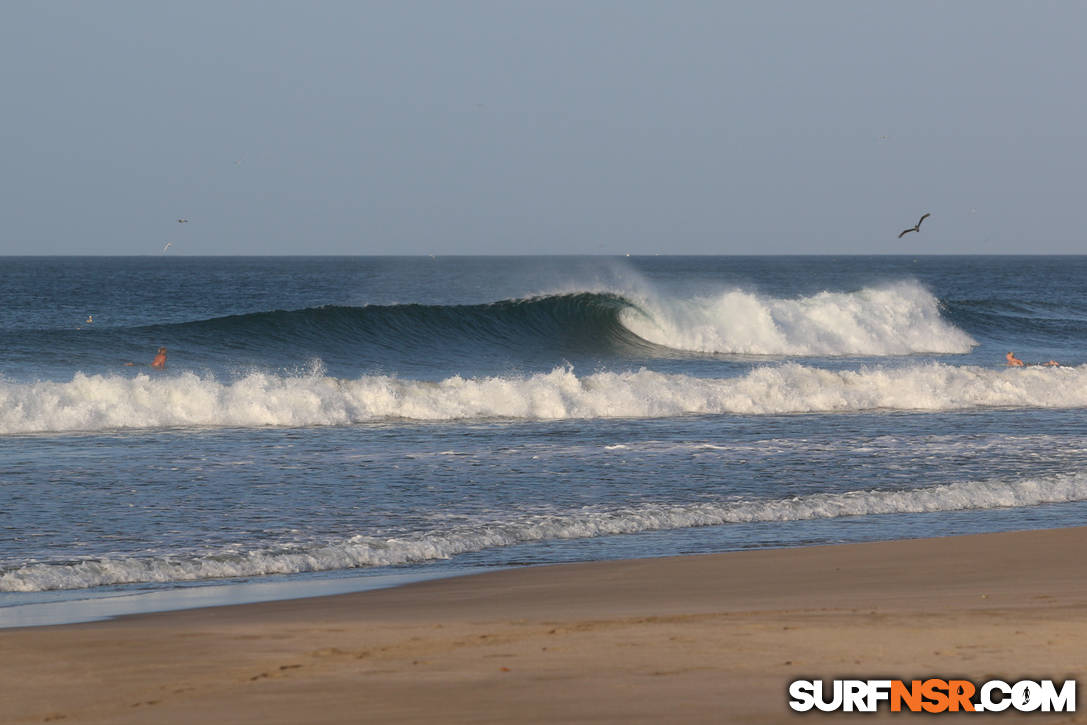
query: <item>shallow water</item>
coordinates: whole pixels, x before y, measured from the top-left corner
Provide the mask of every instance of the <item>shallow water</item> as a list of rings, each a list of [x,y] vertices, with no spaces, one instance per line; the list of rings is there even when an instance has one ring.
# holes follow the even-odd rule
[[[155,594],[143,604],[196,587],[236,598],[239,584],[274,581],[315,591],[324,586],[366,587],[374,573],[410,577],[507,565],[898,538],[1079,524],[1087,501],[1084,340],[1087,324],[1082,258],[247,258],[8,258],[0,269],[0,601],[10,618],[25,605]],[[1009,348],[1028,361],[1061,360],[1060,368],[1006,369],[1002,358]],[[169,348],[168,370],[160,374],[146,366],[159,344]]]

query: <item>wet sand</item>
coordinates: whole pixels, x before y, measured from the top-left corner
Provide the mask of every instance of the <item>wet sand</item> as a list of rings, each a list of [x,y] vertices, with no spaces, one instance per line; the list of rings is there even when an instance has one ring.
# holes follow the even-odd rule
[[[708,723],[915,719],[908,715],[799,715],[788,710],[787,684],[795,678],[955,676],[973,680],[1071,679],[1087,671],[1087,527],[921,540],[537,567],[426,582],[372,592],[125,617],[114,621],[0,631],[0,722],[131,723]],[[1087,704],[1077,715],[969,715],[969,722],[1087,722]]]

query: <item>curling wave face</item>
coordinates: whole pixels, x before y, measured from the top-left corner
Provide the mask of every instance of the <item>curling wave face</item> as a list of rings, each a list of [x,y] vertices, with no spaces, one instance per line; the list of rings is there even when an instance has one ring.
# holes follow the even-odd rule
[[[321,306],[290,311],[274,310],[163,325],[77,330],[40,329],[0,332],[0,349],[13,360],[11,366],[41,371],[43,363],[53,363],[70,376],[74,360],[88,373],[116,367],[118,354],[134,359],[164,343],[189,359],[223,372],[239,365],[258,367],[292,367],[318,357],[337,369],[413,370],[438,368],[441,373],[476,369],[495,359],[507,368],[522,362],[551,364],[564,358],[642,359],[712,355],[820,356],[895,356],[924,353],[955,354],[970,352],[975,340],[942,317],[938,300],[917,282],[902,282],[850,292],[826,292],[790,300],[730,288],[711,296],[688,297],[643,289],[563,292],[473,305],[425,305]]]
[[[631,417],[659,418],[695,414],[741,414],[752,415],[883,410],[942,411],[993,407],[1068,408],[1087,407],[1087,366],[1001,370],[936,363],[837,371],[790,363],[757,367],[735,378],[704,378],[651,371],[601,372],[580,376],[568,367],[528,376],[466,378],[455,376],[434,382],[370,375],[347,381],[317,373],[293,377],[254,373],[228,383],[189,372],[174,376],[106,376],[78,374],[69,382],[0,383],[0,434],[198,426],[258,427],[267,426],[300,427],[403,420],[442,421],[482,419],[544,420]]]
[[[766,500],[733,500],[672,505],[657,503],[614,509],[588,507],[572,511],[533,515],[506,521],[487,521],[391,539],[359,535],[339,541],[247,550],[243,547],[193,555],[103,558],[63,563],[35,563],[0,572],[0,592],[25,592],[151,582],[162,583],[383,566],[450,558],[459,554],[552,539],[575,539],[737,523],[811,520],[863,515],[989,509],[1087,500],[1087,475],[1075,474],[1017,480],[972,481],[900,491],[862,490]]]

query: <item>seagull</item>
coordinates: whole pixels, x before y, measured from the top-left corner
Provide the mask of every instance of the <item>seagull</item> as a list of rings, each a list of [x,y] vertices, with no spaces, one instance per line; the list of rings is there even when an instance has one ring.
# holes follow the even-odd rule
[[[909,232],[919,232],[921,224],[926,218],[930,216],[930,213],[925,213],[914,227],[903,230],[898,236],[899,239]]]
[[[189,219],[185,219],[181,218],[183,219],[177,219],[178,223],[188,223]]]
[[[167,242],[163,248],[162,253],[164,256],[171,245],[172,247],[172,242]]]

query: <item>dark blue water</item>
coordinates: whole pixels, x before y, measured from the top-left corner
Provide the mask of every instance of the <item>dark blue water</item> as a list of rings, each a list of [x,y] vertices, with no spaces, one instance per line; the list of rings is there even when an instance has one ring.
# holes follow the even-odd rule
[[[1087,446],[1087,299],[1085,258],[1024,257],[272,258],[5,258],[0,267],[0,606],[155,588],[390,571],[419,571],[947,534],[1080,524],[1087,509],[1087,477],[1081,471]],[[1008,350],[1029,362],[1060,361],[1060,366],[1005,367]],[[149,367],[159,346],[169,350],[165,371]]]

